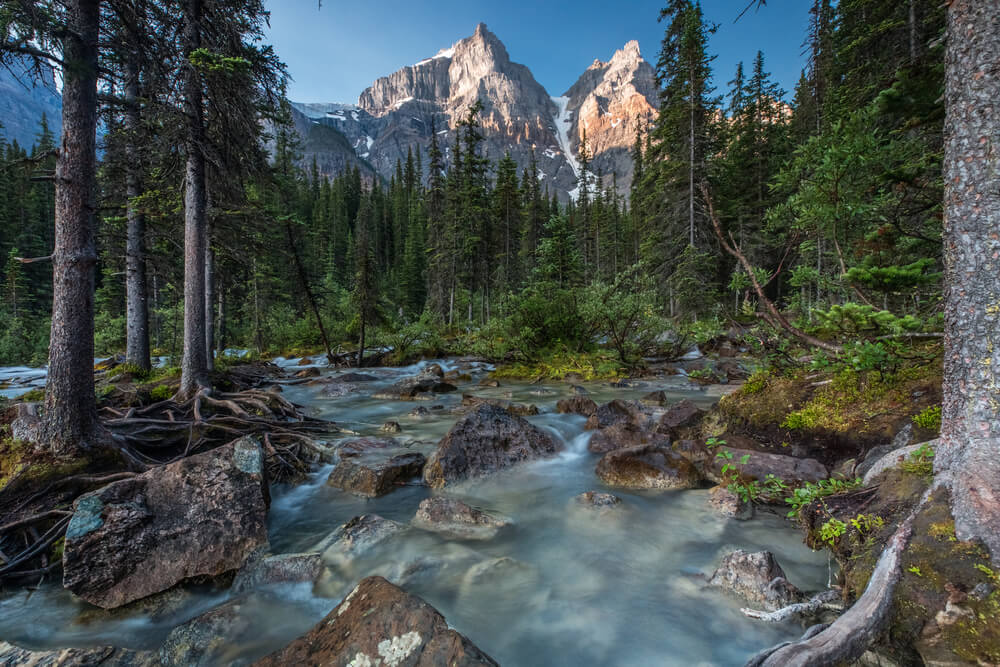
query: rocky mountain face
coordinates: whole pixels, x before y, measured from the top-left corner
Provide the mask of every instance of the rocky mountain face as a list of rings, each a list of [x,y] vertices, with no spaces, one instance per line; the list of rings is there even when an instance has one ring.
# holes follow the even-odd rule
[[[585,130],[594,168],[611,180],[611,173],[617,174],[620,189],[627,192],[633,171],[629,154],[638,125],[653,117],[657,99],[653,69],[639,54],[638,42],[630,42],[607,63],[596,61],[563,97],[551,97],[526,66],[513,62],[502,42],[481,23],[474,34],[432,57],[381,78],[360,94],[358,104],[296,104],[292,105],[314,124],[332,128],[344,136],[358,157],[387,178],[393,173],[397,160],[406,160],[407,150],[419,147],[426,159],[433,128],[446,160],[450,161],[458,125],[478,99],[484,106],[479,116],[485,136],[482,152],[495,161],[508,151],[522,169],[528,165],[534,152],[543,184],[565,201],[575,193],[579,177],[578,153]],[[303,139],[307,153],[312,150],[308,136]]]
[[[53,135],[59,137],[61,125],[61,97],[56,90],[53,73],[50,68],[43,68],[41,80],[34,80],[27,63],[14,61],[9,68],[0,66],[0,133],[7,142],[17,141],[19,145],[27,149],[34,145],[38,134],[40,121],[44,113]]]
[[[592,156],[591,168],[594,173],[603,175],[606,183],[616,174],[620,185],[626,188],[632,183],[633,165],[631,153],[637,133],[653,122],[657,114],[658,94],[653,67],[641,57],[638,41],[630,41],[607,62],[595,61],[565,94],[570,151],[577,156],[585,138],[588,154]]]

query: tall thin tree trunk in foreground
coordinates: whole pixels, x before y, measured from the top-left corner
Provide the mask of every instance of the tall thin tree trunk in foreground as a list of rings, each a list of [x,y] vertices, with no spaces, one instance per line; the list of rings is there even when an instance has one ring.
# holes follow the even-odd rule
[[[979,538],[985,543],[995,564],[1000,564],[1000,354],[1000,4],[995,0],[952,0],[948,12],[948,36],[946,58],[946,104],[944,177],[945,347],[941,443],[935,465],[952,487],[952,507],[959,539]]]
[[[206,248],[205,277],[205,293],[204,297],[205,309],[205,332],[206,366],[207,370],[214,370],[215,326],[216,275],[215,264],[215,255],[210,239]]]
[[[189,397],[208,384],[207,359],[205,328],[205,271],[207,238],[207,196],[204,145],[205,140],[201,77],[195,66],[190,61],[190,54],[201,47],[201,0],[187,0],[184,9],[185,16],[184,37],[187,59],[184,76],[184,111],[187,118],[187,147],[185,186],[184,287],[184,334],[182,372],[179,397]]]
[[[100,0],[75,0],[66,3],[68,24],[63,41],[63,49],[62,136],[56,171],[55,216],[55,243],[53,255],[53,303],[49,365],[42,436],[50,451],[57,456],[70,456],[96,443],[97,423],[93,376],[94,354],[94,276],[97,259],[95,240],[95,195],[97,100],[98,27]]]
[[[141,170],[137,143],[141,127],[141,119],[139,95],[139,71],[138,60],[134,56],[127,64],[125,95],[127,105],[125,119],[127,133],[126,158],[127,233],[126,252],[126,361],[143,369],[150,369],[149,322],[145,247],[145,219],[137,204],[137,198],[142,194],[141,181]]]

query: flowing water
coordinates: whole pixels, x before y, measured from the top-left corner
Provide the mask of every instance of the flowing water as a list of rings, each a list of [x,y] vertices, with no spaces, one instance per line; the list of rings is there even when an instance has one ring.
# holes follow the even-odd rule
[[[386,420],[399,421],[403,430],[397,437],[412,449],[429,454],[458,417],[450,411],[460,402],[462,391],[538,405],[543,414],[528,419],[563,440],[566,449],[554,459],[528,464],[442,491],[477,507],[511,518],[515,524],[490,541],[452,540],[413,528],[397,534],[353,562],[339,564],[319,585],[279,585],[241,599],[238,610],[240,621],[225,647],[213,659],[213,664],[242,664],[286,644],[321,619],[361,577],[380,573],[428,601],[446,616],[449,623],[505,666],[656,665],[739,665],[757,650],[802,633],[796,624],[767,625],[741,615],[740,602],[701,585],[725,553],[737,548],[773,551],[792,582],[807,591],[825,587],[827,559],[803,546],[800,533],[781,517],[763,512],[747,523],[717,517],[707,508],[707,491],[636,493],[604,488],[593,472],[598,457],[588,451],[583,417],[554,414],[555,401],[572,394],[569,384],[535,385],[505,382],[498,389],[474,386],[487,369],[472,367],[473,383],[430,401],[404,402],[373,399],[373,392],[421,369],[423,364],[406,368],[365,370],[380,378],[341,398],[324,397],[320,386],[287,386],[285,397],[355,433],[375,435]],[[14,593],[0,600],[0,638],[34,648],[110,644],[155,650],[173,627],[231,598],[225,590],[194,590],[165,609],[142,608],[111,613],[98,612],[74,600],[57,585],[43,584],[37,591]],[[430,490],[415,483],[374,501],[357,498],[324,484],[332,465],[319,468],[304,485],[274,488],[269,520],[272,551],[279,553],[308,552],[324,537],[354,516],[373,513],[406,524]],[[707,407],[718,397],[678,376],[622,389],[599,383],[585,384],[594,400],[631,399],[661,388],[673,399],[688,398]],[[578,506],[572,498],[588,490],[611,490],[625,502],[603,512]],[[427,416],[410,416],[417,405],[429,408]]]

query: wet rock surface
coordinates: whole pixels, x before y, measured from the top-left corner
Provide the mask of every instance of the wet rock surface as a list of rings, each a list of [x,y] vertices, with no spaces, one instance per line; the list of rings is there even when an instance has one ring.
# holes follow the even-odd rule
[[[240,570],[233,582],[231,589],[234,594],[244,593],[265,586],[290,583],[305,583],[318,581],[323,572],[324,566],[319,552],[284,554],[264,556],[249,563]]]
[[[660,419],[658,426],[659,431],[672,437],[679,437],[683,429],[689,429],[697,425],[706,413],[689,400],[684,400],[669,407]]]
[[[259,666],[310,665],[389,665],[413,667],[464,667],[498,664],[468,639],[449,627],[444,617],[420,598],[409,594],[380,577],[370,577],[363,580],[328,616],[305,635],[281,650],[255,663]]]
[[[595,472],[602,481],[610,486],[637,489],[670,490],[696,488],[702,481],[693,465],[684,458],[667,447],[653,444],[635,447],[608,452],[598,463]]]
[[[561,414],[576,414],[589,417],[595,413],[598,407],[597,403],[585,395],[579,394],[570,398],[562,399],[557,402],[557,412]]]
[[[588,443],[588,450],[595,453],[605,453],[617,450],[651,444],[655,444],[666,447],[670,444],[669,438],[664,435],[645,429],[630,422],[621,422],[595,432]]]
[[[0,665],[7,667],[97,667],[159,667],[161,663],[158,654],[147,651],[134,651],[113,647],[87,648],[71,648],[46,651],[33,651],[19,647],[4,641],[0,641]]]
[[[639,403],[616,399],[605,404],[598,406],[587,422],[585,428],[589,430],[602,429],[617,424],[624,423],[641,424],[646,420],[647,416]]]
[[[429,458],[423,472],[424,479],[432,488],[439,488],[451,483],[488,474],[521,463],[551,456],[561,449],[561,444],[549,434],[523,419],[501,408],[489,404],[480,406],[457,422],[441,441],[437,449]]]
[[[489,405],[503,409],[514,415],[523,416],[531,416],[539,414],[539,409],[534,404],[527,404],[515,403],[509,400],[502,399],[486,398],[466,394],[462,396],[461,411],[466,411],[470,408],[476,408],[483,405]]]
[[[742,521],[752,519],[754,512],[753,505],[745,501],[736,493],[721,485],[712,488],[709,493],[709,506],[717,515]]]
[[[574,501],[578,506],[583,507],[597,509],[606,509],[616,507],[622,505],[622,499],[613,494],[603,492],[589,491],[574,497]]]
[[[377,545],[408,528],[406,525],[387,519],[375,514],[367,514],[356,517],[339,527],[315,546],[312,550],[320,553],[323,561],[328,564],[340,565],[368,552]]]
[[[427,459],[418,452],[401,453],[383,460],[372,460],[368,457],[343,457],[331,473],[327,481],[329,485],[360,496],[371,498],[382,496],[392,492],[407,481],[420,476]]]
[[[765,551],[753,553],[738,549],[724,558],[709,580],[708,586],[719,588],[742,599],[758,608],[769,611],[774,611],[801,601],[804,597],[801,591],[788,581],[785,574],[772,553]]]
[[[391,400],[414,400],[422,398],[428,398],[434,394],[447,393],[457,391],[455,386],[442,380],[439,375],[427,371],[419,375],[402,379],[389,387],[381,390],[375,394],[375,398]]]
[[[512,523],[510,519],[485,512],[453,498],[436,496],[422,501],[411,523],[415,527],[462,539],[475,539],[482,540],[494,538],[499,531]]]
[[[263,454],[260,443],[250,436],[220,448],[172,463],[82,496],[77,502],[67,531],[63,558],[64,586],[87,602],[103,608],[113,608],[165,590],[189,578],[216,576],[240,568],[251,553],[268,543],[267,524],[268,489],[263,474]]]

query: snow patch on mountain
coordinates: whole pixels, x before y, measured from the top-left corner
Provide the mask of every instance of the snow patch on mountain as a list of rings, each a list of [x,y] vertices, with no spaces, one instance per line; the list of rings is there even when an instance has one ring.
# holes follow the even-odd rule
[[[551,98],[557,108],[557,112],[554,119],[556,131],[556,136],[560,146],[570,166],[577,178],[579,178],[580,166],[576,158],[571,149],[569,134],[572,124],[572,112],[568,111],[568,105],[571,97],[565,96]]]

